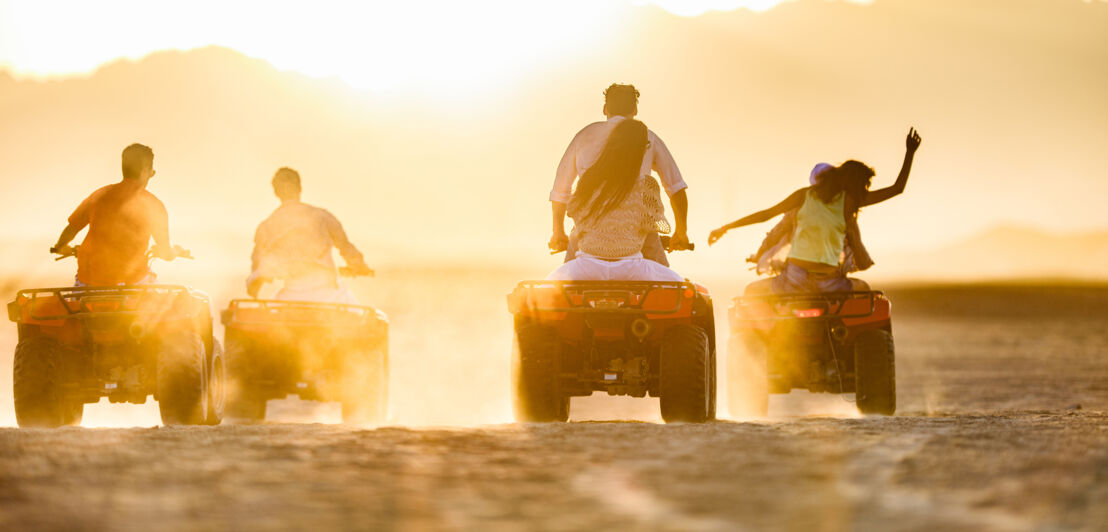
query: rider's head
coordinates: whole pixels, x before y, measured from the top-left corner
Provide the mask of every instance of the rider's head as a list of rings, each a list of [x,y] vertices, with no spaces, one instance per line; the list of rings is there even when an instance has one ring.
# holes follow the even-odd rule
[[[630,118],[634,117],[637,113],[637,101],[639,96],[639,92],[632,84],[612,84],[604,91],[605,103],[603,111],[607,117],[622,116]]]
[[[874,169],[859,161],[855,160],[849,160],[838,166],[838,172],[842,181],[843,190],[849,195],[855,199],[856,203],[860,203],[870,186],[872,179],[875,175]]]
[[[122,153],[122,161],[121,166],[123,178],[130,180],[137,180],[148,179],[154,175],[153,164],[154,155],[151,147],[136,143],[125,148]]]
[[[281,167],[273,176],[272,183],[276,196],[283,201],[290,200],[299,200],[301,192],[300,176],[298,172],[288,167]]]
[[[860,204],[868,188],[875,173],[872,168],[857,160],[849,160],[838,166],[823,171],[817,183],[814,187],[818,197],[825,203],[830,203],[840,192],[845,192],[854,199],[856,204]]]

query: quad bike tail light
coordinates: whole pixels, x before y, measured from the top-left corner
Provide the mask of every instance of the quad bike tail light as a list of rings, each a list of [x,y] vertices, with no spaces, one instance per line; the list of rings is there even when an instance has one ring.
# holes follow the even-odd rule
[[[812,308],[808,309],[793,309],[793,313],[796,317],[801,318],[814,318],[819,317],[823,315],[824,309],[820,308]]]

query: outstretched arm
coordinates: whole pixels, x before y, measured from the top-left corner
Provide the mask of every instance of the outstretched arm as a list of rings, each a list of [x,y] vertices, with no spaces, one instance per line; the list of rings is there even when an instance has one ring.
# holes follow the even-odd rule
[[[911,127],[906,139],[906,150],[902,167],[895,183],[891,186],[878,190],[868,192],[864,200],[860,206],[865,206],[875,204],[889,199],[904,192],[911,168],[915,153],[918,149],[921,142],[921,138],[914,128]]]
[[[729,230],[744,226],[767,221],[778,215],[800,207],[803,205],[805,195],[808,189],[804,188],[798,190],[791,194],[785,199],[776,205],[768,209],[756,212],[713,230],[709,236],[709,244],[712,245],[721,238]]]

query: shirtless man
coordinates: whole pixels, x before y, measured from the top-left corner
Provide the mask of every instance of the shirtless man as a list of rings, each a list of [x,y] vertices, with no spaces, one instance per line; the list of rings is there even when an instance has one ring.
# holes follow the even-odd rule
[[[637,103],[639,92],[631,85],[612,84],[604,91],[605,101],[603,112],[608,120],[590,124],[577,133],[564,154],[557,169],[553,188],[549,197],[552,205],[553,223],[553,234],[547,246],[554,252],[566,251],[565,262],[574,259],[576,255],[576,244],[567,236],[564,227],[567,205],[571,197],[574,181],[596,162],[616,124],[637,114]],[[652,170],[658,173],[674,213],[675,227],[670,242],[671,249],[686,249],[689,243],[686,224],[688,208],[686,190],[687,186],[672,156],[660,138],[653,131],[648,131],[649,145],[644,155],[641,171],[642,175],[649,175]],[[664,265],[669,265],[658,234],[653,234],[644,241],[642,252],[644,257]]]
[[[104,286],[125,285],[156,282],[156,276],[149,268],[148,247],[152,236],[155,242],[153,256],[169,261],[177,257],[188,257],[188,252],[170,243],[167,212],[162,202],[146,189],[149,181],[155,174],[153,167],[154,154],[150,147],[135,143],[125,148],[122,153],[122,181],[96,190],[82,202],[70,216],[67,225],[50,251],[61,256],[77,255],[78,269],[75,279],[77,286]],[[90,230],[77,250],[68,245],[86,225]]]
[[[333,261],[332,248],[337,247],[346,263],[343,273],[351,275],[373,275],[374,271],[366,265],[362,255],[348,239],[341,224],[329,211],[300,202],[301,189],[300,176],[294,169],[283,167],[276,172],[272,180],[273,190],[282,203],[271,215],[258,226],[255,236],[255,245],[252,255],[252,272],[247,280],[247,292],[254,298],[266,282],[284,280],[284,286],[275,298],[285,300],[358,304],[354,294],[338,280],[338,271]]]

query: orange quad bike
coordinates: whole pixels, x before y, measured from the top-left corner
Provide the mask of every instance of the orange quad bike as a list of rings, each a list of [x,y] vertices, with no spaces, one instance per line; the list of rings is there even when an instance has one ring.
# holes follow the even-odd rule
[[[692,282],[616,281],[523,281],[508,296],[508,307],[514,318],[514,340],[512,362],[513,411],[518,422],[555,422],[568,420],[570,397],[588,396],[598,391],[635,397],[659,397],[662,418],[667,422],[703,422],[715,419],[716,387],[715,333],[712,300],[707,289]]]
[[[768,414],[768,394],[786,394],[795,388],[814,392],[845,394],[854,393],[860,413],[892,415],[896,408],[895,357],[891,323],[891,302],[881,291],[856,291],[850,292],[750,296],[735,298],[729,313],[731,332],[727,359],[728,405],[732,415],[762,417]]]
[[[213,337],[209,297],[203,293],[181,285],[142,284],[138,285],[46,288],[20,290],[8,307],[9,318],[18,325],[18,343],[15,351],[13,371],[14,408],[20,427],[56,427],[81,423],[84,405],[108,396],[109,402],[143,404],[151,394],[158,403],[162,421],[166,425],[220,424],[223,413],[223,363],[220,345]]]
[[[221,315],[225,327],[226,357],[229,380],[227,409],[229,417],[241,422],[262,422],[266,415],[266,402],[270,399],[282,399],[294,394],[304,400],[341,401],[343,423],[370,424],[384,422],[387,416],[389,373],[388,346],[388,317],[370,306],[274,300],[237,299]]]

